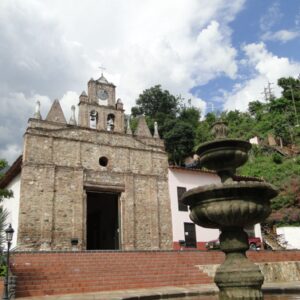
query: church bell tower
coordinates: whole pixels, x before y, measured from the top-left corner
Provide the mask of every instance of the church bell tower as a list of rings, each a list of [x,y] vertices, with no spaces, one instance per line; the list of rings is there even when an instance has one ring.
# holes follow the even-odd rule
[[[101,76],[98,80],[90,79],[88,83],[88,95],[84,90],[82,93],[79,100],[79,126],[97,129],[98,130],[104,130],[117,132],[124,133],[124,115],[123,104],[120,98],[116,102],[115,90],[116,86],[108,81],[101,73]]]

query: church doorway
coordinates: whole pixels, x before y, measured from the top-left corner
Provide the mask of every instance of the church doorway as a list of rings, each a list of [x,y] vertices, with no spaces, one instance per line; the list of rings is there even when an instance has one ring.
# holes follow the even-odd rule
[[[87,250],[115,250],[119,249],[119,214],[118,212],[119,194],[115,193],[95,192],[87,192]]]

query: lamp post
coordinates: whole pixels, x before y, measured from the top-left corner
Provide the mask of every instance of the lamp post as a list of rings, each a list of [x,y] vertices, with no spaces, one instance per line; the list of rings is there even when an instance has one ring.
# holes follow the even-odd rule
[[[11,225],[10,223],[8,227],[5,231],[7,246],[7,268],[4,287],[5,288],[4,293],[3,300],[9,300],[8,284],[9,274],[9,254],[11,243],[13,236],[14,230]]]

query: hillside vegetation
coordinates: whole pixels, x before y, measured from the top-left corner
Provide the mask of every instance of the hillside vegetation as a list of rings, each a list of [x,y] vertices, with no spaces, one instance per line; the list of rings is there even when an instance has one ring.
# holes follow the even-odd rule
[[[240,175],[251,176],[262,178],[276,186],[279,190],[279,196],[272,200],[272,206],[273,212],[267,222],[279,225],[300,225],[300,156],[297,156],[289,158],[284,158],[280,156],[275,152],[265,151],[260,147],[255,147],[251,152],[249,161],[242,167],[238,171]]]
[[[261,143],[251,150],[249,161],[237,171],[241,175],[260,177],[273,184],[280,190],[280,195],[272,202],[273,214],[268,221],[280,224],[300,224],[300,157],[297,153],[297,146],[300,150],[300,126],[298,114],[300,110],[300,80],[291,78],[280,78],[277,83],[282,89],[282,94],[278,99],[271,95],[266,103],[255,101],[249,103],[248,112],[232,111],[225,111],[221,113],[208,113],[203,121],[199,121],[201,111],[191,105],[184,105],[181,96],[173,96],[166,90],[162,90],[161,86],[157,85],[144,91],[136,101],[136,106],[132,108],[132,115],[131,124],[133,131],[136,127],[138,115],[144,114],[150,129],[153,133],[154,121],[158,122],[160,136],[165,140],[166,150],[168,152],[170,164],[184,165],[185,158],[193,154],[197,148],[199,144],[213,139],[211,132],[211,127],[216,120],[221,119],[227,123],[229,128],[229,137],[247,140],[256,136],[260,138]],[[294,149],[286,157],[273,147],[268,146],[267,139],[269,135],[273,136],[279,145],[287,149]]]

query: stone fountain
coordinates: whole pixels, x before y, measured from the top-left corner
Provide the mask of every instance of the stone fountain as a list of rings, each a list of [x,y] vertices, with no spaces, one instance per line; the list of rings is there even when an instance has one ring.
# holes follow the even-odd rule
[[[234,181],[236,168],[243,165],[248,159],[248,153],[251,148],[251,144],[245,141],[236,139],[227,139],[227,127],[224,122],[220,121],[214,124],[213,129],[216,139],[213,141],[205,143],[199,146],[197,153],[200,158],[200,165],[209,169],[215,170],[221,179],[222,183],[198,187],[190,190],[185,193],[182,198],[182,202],[190,207],[190,217],[193,222],[203,227],[210,228],[217,228],[221,230],[220,238],[220,248],[225,254],[225,261],[217,270],[214,280],[220,290],[219,299],[263,299],[261,288],[264,278],[258,266],[249,260],[246,256],[246,252],[249,248],[248,240],[248,236],[243,228],[259,223],[266,219],[271,212],[270,204],[270,200],[277,195],[277,191],[272,185],[265,182],[257,181]]]

